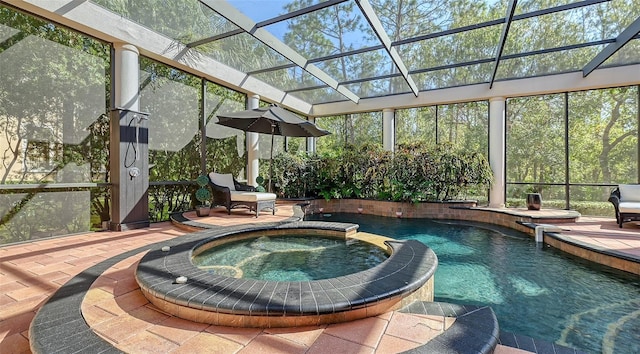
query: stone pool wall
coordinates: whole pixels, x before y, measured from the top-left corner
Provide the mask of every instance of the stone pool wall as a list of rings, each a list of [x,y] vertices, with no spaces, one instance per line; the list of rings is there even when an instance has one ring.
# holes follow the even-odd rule
[[[548,223],[552,224],[575,221],[581,214],[567,211],[567,217],[560,217],[553,215],[547,215],[543,212],[537,214],[517,209],[502,208],[504,209],[478,207],[476,201],[423,202],[417,204],[386,201],[351,199],[315,199],[309,201],[309,205],[305,209],[305,214],[330,213],[358,213],[390,217],[415,218],[423,218],[457,220],[480,222],[506,227],[534,236],[534,229],[522,224],[533,223]]]
[[[460,220],[487,223],[513,229],[535,237],[534,225],[539,224],[558,224],[575,222],[580,216],[579,212],[568,210],[550,210],[530,211],[525,209],[511,208],[498,208],[478,207],[474,201],[430,202],[413,204],[384,201],[350,199],[332,200],[316,199],[310,201],[304,210],[306,214],[329,213],[359,213],[390,217]],[[553,247],[585,259],[621,270],[635,274],[640,274],[640,261],[622,253],[602,248],[597,248],[592,245],[581,243],[559,233],[547,232],[544,236],[544,242]],[[403,214],[399,216],[395,213],[400,212]]]
[[[151,249],[139,262],[135,276],[143,295],[152,303],[163,311],[181,318],[197,322],[236,327],[283,327],[317,325],[350,321],[362,318],[376,316],[389,311],[398,309],[415,299],[425,301],[433,301],[433,278],[437,265],[437,257],[430,248],[415,240],[398,241],[371,234],[358,235],[356,224],[301,221],[279,225],[249,225],[231,230],[209,230],[191,234],[182,242],[168,247]],[[322,235],[342,234],[341,238],[381,239],[390,252],[388,259],[376,266],[363,271],[334,278],[308,281],[275,282],[233,278],[209,273],[194,266],[191,261],[192,250],[222,239],[236,239],[259,233],[263,235],[296,232],[302,231]],[[184,277],[182,281],[178,281],[178,274]]]

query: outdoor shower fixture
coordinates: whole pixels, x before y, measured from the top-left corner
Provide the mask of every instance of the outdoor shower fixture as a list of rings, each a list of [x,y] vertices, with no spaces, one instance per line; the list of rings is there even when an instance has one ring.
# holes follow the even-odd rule
[[[116,231],[146,227],[150,225],[148,210],[148,191],[149,181],[148,162],[149,156],[148,152],[149,134],[148,123],[150,114],[119,108],[111,110],[111,152],[110,156],[112,197],[110,229]]]
[[[135,159],[133,163],[134,164],[139,161],[140,147],[139,149],[140,133],[140,127],[142,120],[147,120],[150,118],[146,115],[134,113],[132,117],[132,121],[135,121],[135,144],[134,151]],[[129,175],[132,179],[140,175],[140,170],[137,166],[133,166],[127,167],[125,164],[125,168],[128,168]]]

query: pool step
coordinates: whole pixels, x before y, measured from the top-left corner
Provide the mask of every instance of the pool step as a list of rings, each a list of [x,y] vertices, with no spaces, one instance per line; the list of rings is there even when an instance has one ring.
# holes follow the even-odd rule
[[[496,316],[490,307],[467,306],[438,302],[427,302],[417,301],[399,310],[406,313],[452,317],[456,318],[455,322],[445,331],[427,343],[404,353],[457,353],[462,354],[493,353],[498,343],[499,328]]]
[[[460,305],[442,302],[433,302],[415,301],[398,312],[449,317],[453,317],[457,319],[450,328],[429,342],[406,353],[492,353],[497,344],[519,349],[538,354],[587,354],[586,352],[522,335],[499,331],[498,322],[492,309],[486,306]]]
[[[501,331],[499,338],[499,344],[539,354],[587,354],[587,352],[581,351],[573,348],[567,347],[522,335]]]

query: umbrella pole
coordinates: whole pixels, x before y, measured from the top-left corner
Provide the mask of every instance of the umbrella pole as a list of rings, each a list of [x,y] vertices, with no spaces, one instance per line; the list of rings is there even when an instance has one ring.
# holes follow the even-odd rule
[[[268,192],[271,193],[272,191],[272,174],[273,168],[272,161],[273,155],[274,135],[275,126],[273,124],[272,126],[271,143],[270,154],[270,158],[269,177]]]

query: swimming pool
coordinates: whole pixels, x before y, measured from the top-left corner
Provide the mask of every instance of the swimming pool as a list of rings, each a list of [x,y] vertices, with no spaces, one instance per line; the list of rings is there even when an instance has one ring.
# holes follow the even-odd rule
[[[306,216],[308,220],[340,221],[360,224],[360,231],[371,232],[398,239],[414,239],[425,243],[435,251],[440,262],[435,275],[435,300],[461,304],[490,305],[496,313],[501,330],[521,334],[596,353],[640,353],[640,277],[574,257],[550,247],[537,248],[535,242],[529,236],[510,230],[501,230],[505,233],[459,224],[449,224],[423,219],[399,219],[357,214],[333,214],[330,216],[316,215]]]

